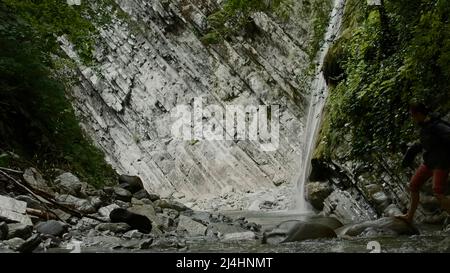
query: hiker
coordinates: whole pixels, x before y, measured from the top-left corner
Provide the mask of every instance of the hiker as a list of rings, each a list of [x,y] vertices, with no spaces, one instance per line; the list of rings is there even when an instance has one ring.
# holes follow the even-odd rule
[[[410,147],[405,156],[402,163],[403,167],[411,166],[417,154],[423,151],[423,164],[417,170],[415,174],[412,178],[409,186],[411,194],[410,207],[406,215],[399,216],[398,218],[405,220],[412,224],[420,199],[419,192],[424,183],[430,178],[433,177],[433,190],[442,208],[450,214],[450,200],[444,196],[447,184],[450,165],[450,125],[444,121],[438,118],[430,112],[424,104],[420,103],[411,103],[409,108],[412,119],[420,128],[420,142]]]

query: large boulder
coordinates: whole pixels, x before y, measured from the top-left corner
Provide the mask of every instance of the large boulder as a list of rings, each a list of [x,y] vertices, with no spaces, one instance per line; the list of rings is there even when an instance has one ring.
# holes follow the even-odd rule
[[[134,229],[136,229],[143,233],[147,234],[151,232],[152,228],[152,222],[145,216],[131,212],[127,210],[122,208],[117,208],[119,209],[114,209],[110,214],[110,218],[113,223],[126,223],[132,227]]]
[[[333,190],[329,184],[330,183],[318,182],[311,182],[313,183],[308,183],[306,186],[306,198],[313,207],[318,210],[322,210],[324,206],[324,200],[331,194]]]
[[[337,236],[333,229],[324,225],[313,223],[299,222],[293,226],[291,230],[288,233],[286,239],[284,239],[282,243],[291,242],[296,242],[313,239],[328,238],[333,238]]]
[[[68,226],[65,224],[59,221],[54,220],[50,220],[48,221],[39,223],[36,227],[36,229],[39,233],[47,235],[51,235],[57,237],[62,236],[68,230]]]
[[[61,193],[76,196],[80,196],[81,190],[83,185],[82,184],[78,177],[77,177],[71,173],[67,172],[57,176],[54,182]]]
[[[357,224],[348,225],[337,230],[338,234],[342,236],[350,236],[352,237],[366,235],[367,233],[377,235],[383,234],[396,235],[412,235],[419,234],[418,229],[409,223],[403,220],[399,219],[395,217],[386,217],[376,220],[372,221],[368,221]]]
[[[132,193],[135,193],[145,188],[142,181],[140,177],[137,176],[121,175],[119,177],[119,182],[120,186],[129,191]]]
[[[48,183],[38,171],[34,168],[29,168],[24,171],[23,177],[26,182],[33,188],[53,195],[55,193],[54,192],[48,184]]]

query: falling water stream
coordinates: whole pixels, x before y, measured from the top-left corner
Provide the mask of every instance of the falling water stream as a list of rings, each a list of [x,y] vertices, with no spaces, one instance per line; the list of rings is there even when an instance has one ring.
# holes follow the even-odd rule
[[[300,212],[307,212],[310,210],[309,205],[305,200],[305,183],[307,182],[311,169],[311,160],[315,147],[322,119],[322,115],[327,95],[327,85],[324,77],[322,71],[324,60],[329,48],[338,36],[341,26],[345,4],[345,0],[335,0],[330,20],[325,36],[324,43],[319,52],[317,58],[318,66],[311,87],[311,95],[309,103],[308,111],[303,144],[303,150],[300,171],[296,178],[298,193],[296,203],[296,210]]]

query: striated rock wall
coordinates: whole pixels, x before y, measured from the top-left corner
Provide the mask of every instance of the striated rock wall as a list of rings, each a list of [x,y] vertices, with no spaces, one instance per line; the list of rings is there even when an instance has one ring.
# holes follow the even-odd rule
[[[112,21],[100,29],[95,55],[96,65],[90,67],[80,66],[80,84],[73,89],[74,106],[85,130],[106,153],[108,161],[121,173],[141,176],[147,190],[165,195],[177,192],[192,198],[208,195],[215,195],[230,186],[242,192],[279,187],[291,187],[290,181],[296,172],[302,151],[300,142],[303,128],[304,109],[306,94],[302,93],[308,80],[307,73],[311,60],[306,52],[311,42],[313,27],[312,13],[303,13],[302,5],[304,1],[292,1],[292,15],[284,23],[265,13],[257,13],[252,16],[256,26],[254,31],[217,45],[206,46],[199,40],[207,27],[207,16],[219,7],[218,2],[211,0],[125,0],[116,2],[127,15],[112,14]],[[171,112],[177,105],[192,105],[194,99],[202,96],[204,105],[218,105],[223,108],[227,105],[280,105],[280,143],[277,151],[267,152],[261,150],[260,142],[247,140],[231,141],[187,141],[175,139],[170,131],[173,123]],[[64,50],[76,60],[76,55],[67,41],[62,40]]]

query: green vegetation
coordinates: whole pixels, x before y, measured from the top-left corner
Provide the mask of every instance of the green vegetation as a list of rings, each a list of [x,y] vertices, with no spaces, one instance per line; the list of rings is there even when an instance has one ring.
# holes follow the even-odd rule
[[[354,17],[346,22],[346,33],[351,35],[338,45],[341,49],[330,51],[327,62],[329,67],[342,69],[344,76],[336,82],[337,86],[332,88],[328,102],[326,116],[316,156],[327,158],[336,156],[349,160],[361,160],[369,164],[379,156],[395,156],[403,152],[408,142],[417,138],[407,109],[410,99],[416,99],[424,102],[443,115],[450,111],[450,3],[446,0],[385,0],[384,6],[380,9],[361,6],[347,11],[346,17]],[[348,148],[337,156],[342,147]]]
[[[78,50],[87,60],[90,56],[93,26],[84,16],[83,7],[71,7],[55,0],[35,1],[15,1],[7,0],[0,4],[0,84],[0,155],[6,151],[13,151],[32,164],[45,171],[55,167],[72,171],[94,185],[99,185],[112,179],[115,175],[112,169],[104,160],[104,155],[85,138],[65,93],[65,86],[61,83],[65,79],[59,79],[51,72],[56,64],[55,56],[60,53],[55,36],[65,34],[74,42]],[[10,157],[3,157],[0,164],[6,165],[11,163]]]
[[[250,17],[251,14],[258,11],[265,12],[277,12],[282,17],[286,17],[288,13],[288,0],[271,0],[267,1],[255,0],[228,0],[223,4],[222,8],[208,17],[208,21],[210,25],[210,31],[201,40],[206,44],[216,44],[235,35],[251,25],[252,21]]]

